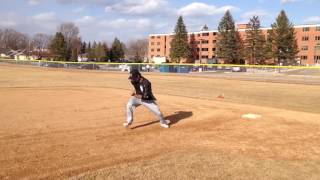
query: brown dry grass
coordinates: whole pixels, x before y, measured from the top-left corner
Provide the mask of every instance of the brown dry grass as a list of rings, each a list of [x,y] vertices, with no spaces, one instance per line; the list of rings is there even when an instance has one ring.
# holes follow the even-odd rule
[[[136,114],[135,129],[126,130],[121,125],[125,118],[125,105],[128,99],[130,85],[127,81],[127,74],[54,69],[42,69],[20,66],[0,65],[0,179],[37,178],[112,179],[284,179],[320,179],[320,116],[319,109],[320,101],[319,94],[320,86],[310,85],[254,82],[208,78],[151,74],[146,75],[153,83],[153,88],[163,112],[174,123],[170,129],[161,129],[152,114],[143,108],[138,108]],[[241,119],[241,115],[247,113],[257,113],[263,116],[260,120],[253,121]],[[223,93],[226,99],[220,100],[215,97]]]

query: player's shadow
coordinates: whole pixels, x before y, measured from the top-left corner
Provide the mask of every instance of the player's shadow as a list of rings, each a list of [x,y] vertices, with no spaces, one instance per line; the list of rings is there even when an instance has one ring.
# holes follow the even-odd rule
[[[180,121],[192,116],[193,114],[193,112],[189,111],[178,111],[171,115],[164,117],[165,119],[170,120],[170,124],[169,125],[171,126],[179,122]],[[157,121],[154,121],[143,124],[133,127],[130,129],[135,129],[140,128],[151,125],[157,123],[159,123],[159,120],[155,120]]]

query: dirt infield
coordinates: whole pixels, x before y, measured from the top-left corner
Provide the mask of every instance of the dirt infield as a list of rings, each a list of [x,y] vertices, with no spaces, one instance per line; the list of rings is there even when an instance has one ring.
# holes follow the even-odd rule
[[[133,129],[123,129],[122,124],[125,118],[125,106],[128,99],[130,86],[125,73],[108,73],[104,72],[38,68],[0,64],[0,179],[15,179],[24,178],[35,179],[60,178],[83,179],[240,179],[320,179],[320,85],[289,84],[245,81],[198,77],[146,74],[145,76],[152,81],[154,91],[161,109],[167,118],[172,121],[171,129],[161,129],[153,114],[142,108],[137,108]],[[242,114],[253,113],[262,115],[262,119],[254,120],[241,119]],[[216,97],[224,93],[224,99]]]

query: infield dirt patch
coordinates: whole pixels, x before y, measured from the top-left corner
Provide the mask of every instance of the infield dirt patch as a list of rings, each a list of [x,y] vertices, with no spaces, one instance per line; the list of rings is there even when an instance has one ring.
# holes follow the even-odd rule
[[[209,178],[232,179],[320,179],[320,111],[320,86],[311,85],[258,82],[184,76],[177,76],[154,74],[144,75],[152,81],[154,93],[165,116],[173,122],[170,129],[161,129],[155,116],[143,107],[137,108],[135,119],[132,129],[125,129],[121,126],[125,119],[125,108],[131,88],[125,73],[110,73],[94,71],[86,71],[55,69],[47,69],[7,65],[0,65],[0,179],[10,179],[27,178],[31,179],[62,178],[85,179],[201,179]],[[257,121],[242,119],[241,115],[249,113],[259,114],[263,116]],[[226,95],[224,99],[215,98],[222,93]]]

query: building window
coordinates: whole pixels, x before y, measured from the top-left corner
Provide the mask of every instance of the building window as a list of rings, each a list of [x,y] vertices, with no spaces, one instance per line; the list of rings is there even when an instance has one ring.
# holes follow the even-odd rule
[[[212,51],[216,51],[216,48],[212,48]]]
[[[197,44],[200,44],[200,41],[196,41]]]
[[[160,49],[157,49],[157,52],[160,52]]]
[[[156,36],[151,36],[151,39],[154,39],[155,37]]]
[[[216,43],[218,41],[214,40],[213,39],[213,43]]]
[[[202,44],[208,44],[210,42],[207,40],[202,40]]]
[[[200,37],[200,34],[197,34],[198,37]]]
[[[308,46],[302,46],[301,49],[303,51],[307,51],[308,50]]]
[[[154,52],[154,49],[151,49],[151,52]]]
[[[200,50],[200,48],[197,48],[197,52],[201,51]]]
[[[216,36],[218,34],[215,32],[213,32],[213,36]]]
[[[302,41],[308,41],[309,39],[309,37],[307,36],[303,36],[302,39]]]
[[[309,31],[309,27],[304,27],[303,30],[303,32],[305,32]]]
[[[158,39],[160,39],[160,36],[157,36]]]
[[[315,40],[318,41],[320,41],[320,36],[315,36]]]
[[[320,44],[318,45],[316,45],[315,48],[316,51],[320,50]]]
[[[203,60],[204,59],[208,59],[208,56],[201,56]]]
[[[314,63],[320,63],[320,56],[314,56]]]
[[[213,59],[217,57],[213,55],[212,58]]]
[[[160,42],[157,42],[157,45],[160,45]]]
[[[154,42],[151,42],[151,45],[154,45]]]
[[[209,33],[202,33],[202,36],[209,36]]]
[[[202,51],[208,51],[208,48],[202,48]]]
[[[308,56],[301,56],[301,60],[307,60],[308,58]]]
[[[320,26],[317,26],[316,29],[316,31],[320,31]]]

